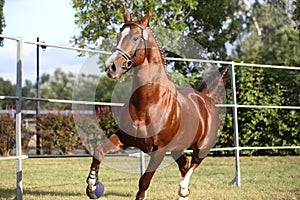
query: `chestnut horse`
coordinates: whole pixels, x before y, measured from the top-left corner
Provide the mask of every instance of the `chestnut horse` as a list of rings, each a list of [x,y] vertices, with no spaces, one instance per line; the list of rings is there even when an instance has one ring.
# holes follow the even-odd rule
[[[114,79],[118,79],[123,74],[130,70],[133,70],[132,94],[120,113],[119,119],[119,128],[109,139],[106,143],[102,144],[95,149],[89,175],[87,179],[87,193],[90,198],[99,198],[95,193],[97,188],[98,180],[98,172],[100,164],[105,154],[129,147],[136,147],[150,155],[150,160],[145,173],[140,177],[139,184],[139,189],[136,195],[136,199],[140,200],[145,198],[145,193],[156,170],[162,161],[167,151],[171,153],[172,156],[177,163],[183,179],[179,182],[179,189],[178,193],[181,199],[187,199],[189,194],[188,186],[190,178],[193,172],[207,155],[216,142],[219,125],[219,114],[214,101],[223,98],[218,93],[219,89],[224,86],[225,78],[227,72],[227,68],[221,68],[212,78],[211,89],[205,82],[202,86],[202,93],[189,88],[183,88],[177,89],[175,85],[168,77],[165,67],[166,61],[161,47],[148,24],[150,13],[149,11],[141,20],[132,19],[127,10],[124,15],[124,23],[118,35],[118,43],[112,54],[105,63],[108,76]],[[184,150],[190,146],[193,151],[192,159],[190,164]]]

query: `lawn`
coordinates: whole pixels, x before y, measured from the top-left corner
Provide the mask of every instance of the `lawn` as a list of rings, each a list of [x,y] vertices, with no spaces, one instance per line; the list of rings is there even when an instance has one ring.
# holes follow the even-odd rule
[[[191,191],[190,200],[207,199],[280,199],[300,199],[300,156],[266,157],[241,157],[241,187],[230,187],[229,183],[235,175],[234,157],[210,157],[206,158],[193,175],[190,182],[190,189]],[[24,199],[36,200],[40,199],[47,200],[54,200],[73,199],[77,200],[88,199],[85,195],[85,180],[89,170],[91,158],[54,158],[50,159],[29,159],[23,160],[23,179]],[[105,192],[101,199],[106,200],[130,200],[134,199],[138,184],[139,174],[129,172],[139,170],[139,158],[109,157],[105,159],[100,171],[100,179],[105,187]],[[175,163],[171,163],[156,172],[147,194],[148,200],[177,199],[177,186],[180,179],[180,175]],[[15,161],[0,161],[0,199],[14,199],[15,195]]]

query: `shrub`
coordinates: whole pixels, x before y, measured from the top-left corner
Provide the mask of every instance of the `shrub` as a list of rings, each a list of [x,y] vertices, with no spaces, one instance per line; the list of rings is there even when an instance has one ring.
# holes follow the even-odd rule
[[[15,144],[15,121],[11,116],[11,115],[7,113],[8,114],[0,114],[0,155],[4,156],[8,156],[10,151],[14,148]]]
[[[51,153],[51,150],[57,150],[61,154],[65,154],[69,153],[73,150],[81,146],[79,137],[76,133],[75,125],[72,114],[67,115],[60,113],[56,114],[48,114],[41,116],[39,121],[41,141],[42,147],[45,153]]]
[[[16,147],[15,125],[15,119],[8,113],[4,114],[0,114],[0,155],[3,156],[9,156],[10,152]],[[22,127],[21,137],[22,143],[22,151],[25,152],[27,148],[30,137],[31,136],[27,134],[25,128]]]

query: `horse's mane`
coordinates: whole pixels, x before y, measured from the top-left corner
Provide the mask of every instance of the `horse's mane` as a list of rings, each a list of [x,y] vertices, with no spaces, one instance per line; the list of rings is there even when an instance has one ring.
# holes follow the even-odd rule
[[[163,62],[164,66],[166,66],[166,59],[165,52],[160,42],[159,41],[151,28],[151,27],[148,26],[147,28],[151,33],[153,35],[153,39],[154,38],[160,52]]]

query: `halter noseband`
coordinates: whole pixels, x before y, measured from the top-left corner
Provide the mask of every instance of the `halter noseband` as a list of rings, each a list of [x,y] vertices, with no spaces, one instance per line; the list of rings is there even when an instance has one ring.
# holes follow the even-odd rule
[[[126,60],[127,64],[127,66],[123,66],[122,68],[126,69],[128,72],[133,66],[135,57],[137,56],[138,52],[140,49],[142,45],[142,41],[143,40],[145,48],[145,55],[147,55],[146,41],[148,38],[148,33],[145,28],[138,24],[133,22],[127,22],[122,26],[136,26],[140,28],[142,33],[142,39],[139,43],[133,55],[131,56],[126,52],[123,49],[119,48],[115,48],[111,51],[114,52],[118,51]]]

